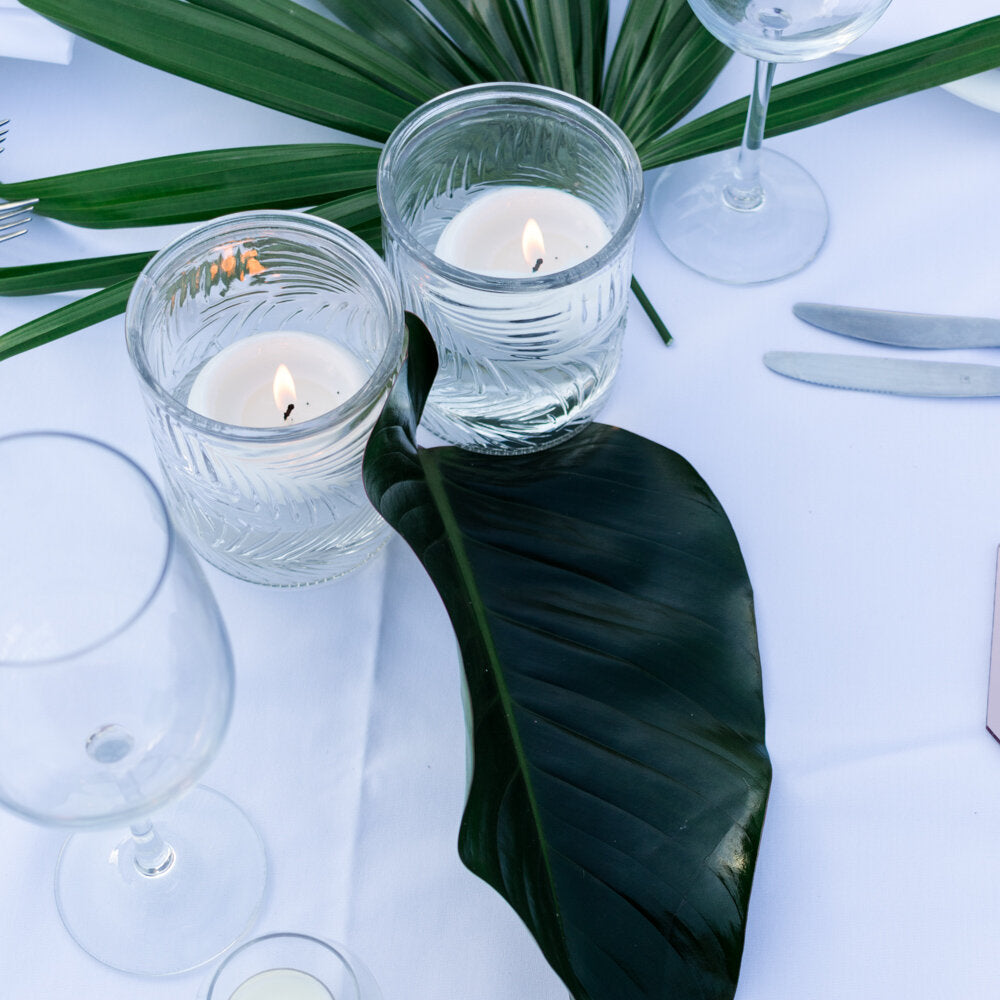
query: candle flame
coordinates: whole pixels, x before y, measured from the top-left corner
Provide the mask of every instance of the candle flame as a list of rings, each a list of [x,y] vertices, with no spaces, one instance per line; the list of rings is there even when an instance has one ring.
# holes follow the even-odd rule
[[[522,251],[525,261],[533,271],[537,271],[545,254],[544,240],[540,226],[534,218],[529,218],[525,224],[522,235]]]
[[[294,380],[287,366],[282,363],[277,367],[273,382],[273,399],[278,410],[286,420],[290,412],[289,408],[294,406],[297,400]]]

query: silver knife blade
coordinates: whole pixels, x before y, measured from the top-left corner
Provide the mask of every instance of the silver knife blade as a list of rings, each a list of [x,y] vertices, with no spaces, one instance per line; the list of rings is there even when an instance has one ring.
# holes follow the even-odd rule
[[[793,313],[799,318],[824,330],[866,341],[897,346],[932,349],[1000,347],[1000,319],[921,314],[802,302],[793,305]]]
[[[763,359],[766,366],[777,373],[799,380],[829,387],[914,396],[947,397],[977,397],[1000,396],[1000,366],[800,352],[771,351],[765,354]]]

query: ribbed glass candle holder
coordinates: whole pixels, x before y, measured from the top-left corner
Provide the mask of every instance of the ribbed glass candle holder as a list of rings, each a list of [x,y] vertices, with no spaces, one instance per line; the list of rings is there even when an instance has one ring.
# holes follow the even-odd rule
[[[424,319],[438,347],[440,368],[424,413],[424,426],[446,441],[480,452],[506,454],[534,451],[551,446],[581,429],[600,410],[618,369],[629,293],[634,236],[643,201],[642,171],[635,150],[619,127],[592,105],[557,90],[526,84],[484,84],[453,91],[420,107],[397,127],[385,145],[379,164],[378,183],[386,261],[401,286],[405,307]],[[496,238],[492,224],[508,211],[519,234],[533,203],[575,231],[582,258],[565,268],[548,251],[526,251],[520,271],[493,271],[478,264],[477,232],[488,245]],[[448,226],[474,205],[481,216],[487,196],[494,201],[485,213],[493,222],[465,225],[465,250],[455,250]],[[590,245],[596,229],[605,235]]]
[[[126,317],[128,349],[140,382],[172,516],[194,549],[210,563],[239,578],[268,585],[293,586],[324,581],[344,574],[370,558],[386,540],[388,528],[366,498],[360,477],[364,446],[400,366],[406,345],[403,314],[398,290],[378,255],[350,232],[316,217],[292,212],[247,212],[223,217],[198,227],[157,253],[139,277],[129,301]],[[360,387],[324,413],[283,426],[254,427],[225,422],[191,408],[192,389],[208,363],[238,343],[277,331],[322,339],[354,368]]]

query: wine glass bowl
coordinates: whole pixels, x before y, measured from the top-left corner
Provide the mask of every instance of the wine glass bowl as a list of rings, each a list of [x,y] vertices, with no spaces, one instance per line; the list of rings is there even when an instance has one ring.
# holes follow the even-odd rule
[[[175,533],[158,490],[138,465],[108,446],[70,434],[28,433],[0,439],[0,650],[0,805],[39,824],[81,828],[65,845],[57,869],[56,892],[60,912],[71,934],[91,955],[116,968],[153,974],[181,971],[216,956],[246,929],[263,892],[264,862],[259,839],[241,811],[221,795],[193,786],[217,752],[231,716],[234,688],[233,660],[221,615],[193,554]],[[146,817],[165,813],[170,839]]]
[[[708,31],[729,47],[757,60],[743,139],[738,152],[727,151],[667,166],[660,174],[649,197],[653,226],[667,249],[683,263],[710,278],[735,285],[774,281],[803,269],[816,256],[826,239],[829,212],[822,191],[808,172],[790,158],[762,148],[766,115],[776,62],[798,62],[827,55],[853,42],[881,16],[890,0],[689,0],[690,7]]]
[[[0,511],[3,557],[0,564],[0,803],[39,823],[73,826],[126,822],[175,797],[196,780],[217,750],[229,720],[233,697],[233,666],[224,627],[195,566],[180,553],[159,494],[138,467],[106,447],[84,444],[80,438],[27,434],[0,441],[0,467],[5,485]]]
[[[891,0],[847,0],[825,4],[819,0],[749,0],[688,0],[690,6],[703,25],[726,46],[752,58],[768,62],[799,62],[823,57],[846,47],[868,30],[883,13]]]

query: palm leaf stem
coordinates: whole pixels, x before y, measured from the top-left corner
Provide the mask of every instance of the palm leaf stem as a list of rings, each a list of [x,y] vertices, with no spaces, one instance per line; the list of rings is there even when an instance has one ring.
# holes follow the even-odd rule
[[[633,275],[631,282],[631,289],[648,318],[666,346],[673,340],[671,334],[637,280]]]

